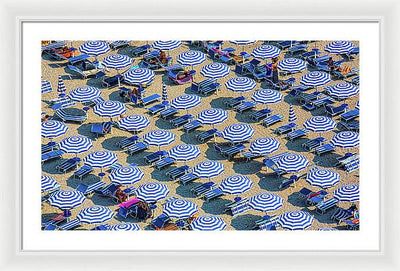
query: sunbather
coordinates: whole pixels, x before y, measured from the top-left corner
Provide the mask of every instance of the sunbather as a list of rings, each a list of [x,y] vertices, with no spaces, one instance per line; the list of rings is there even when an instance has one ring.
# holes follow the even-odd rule
[[[117,189],[115,193],[115,195],[121,203],[126,201],[127,199],[127,195],[121,190],[121,186],[119,185],[118,184]]]
[[[278,71],[278,58],[273,58],[272,61],[272,67],[271,65],[272,71],[272,82],[275,84],[281,83],[279,82]]]

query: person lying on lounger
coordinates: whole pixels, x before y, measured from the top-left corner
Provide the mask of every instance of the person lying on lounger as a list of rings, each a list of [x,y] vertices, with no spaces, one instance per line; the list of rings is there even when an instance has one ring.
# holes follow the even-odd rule
[[[182,74],[178,74],[177,77],[178,80],[182,80],[189,76],[189,72],[188,71],[184,71]]]
[[[127,199],[127,195],[121,190],[121,186],[119,185],[118,184],[117,189],[115,194],[118,199],[121,203],[126,201]]]

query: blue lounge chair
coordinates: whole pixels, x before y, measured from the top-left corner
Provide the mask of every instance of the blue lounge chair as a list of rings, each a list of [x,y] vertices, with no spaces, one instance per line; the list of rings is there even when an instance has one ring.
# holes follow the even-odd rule
[[[202,132],[195,136],[201,143],[203,143],[212,138],[215,136],[219,136],[220,134],[220,132],[218,130],[214,128],[207,131]]]
[[[129,40],[116,40],[109,44],[110,48],[113,50],[119,49],[122,48],[129,46],[131,41]]]
[[[85,176],[92,172],[93,170],[93,168],[92,167],[87,165],[83,165],[81,168],[76,171],[75,171],[73,176],[78,179],[82,180],[84,176]]]
[[[349,108],[347,104],[341,104],[341,105],[334,107],[336,106],[327,105],[325,106],[325,110],[327,114],[331,117],[333,117],[335,116],[343,113],[347,111],[346,110],[350,109]]]
[[[242,113],[249,110],[254,108],[256,105],[256,103],[248,101],[246,101],[238,105],[233,108],[235,112]]]
[[[202,127],[202,123],[197,120],[192,120],[192,121],[184,125],[183,124],[183,129],[185,132],[189,132],[193,131],[198,128]]]
[[[340,80],[343,80],[351,77],[354,76],[358,75],[359,71],[358,69],[354,68],[352,68],[351,71],[346,74],[344,74],[338,71],[334,71],[332,72],[335,77]]]
[[[193,82],[191,86],[191,90],[194,92],[199,93],[201,93],[202,89],[204,89],[210,86],[215,83],[217,82],[215,81],[217,80],[208,78],[198,83],[197,82]]]
[[[292,140],[297,139],[306,135],[309,133],[309,130],[305,129],[299,129],[292,131],[287,134],[287,139],[290,141],[294,141]]]
[[[317,108],[328,105],[333,104],[335,101],[331,97],[327,96],[317,99],[312,101],[308,103],[304,104],[303,105],[302,107],[307,110],[311,111]]]
[[[71,230],[76,228],[80,226],[81,225],[81,221],[80,223],[79,219],[75,219],[73,220],[72,220],[64,224],[59,226],[59,229],[62,230]]]
[[[266,118],[262,121],[262,123],[264,126],[268,127],[283,120],[284,118],[284,116],[280,114],[276,114],[271,116],[270,116]]]
[[[102,85],[108,88],[111,88],[117,86],[124,81],[124,77],[122,75],[118,74],[111,77],[109,77],[103,78],[102,83]]]
[[[164,110],[160,112],[160,117],[164,119],[167,119],[177,114],[178,112],[178,110],[177,109],[173,107],[168,107],[170,108],[164,109]]]
[[[153,153],[152,153],[144,157],[145,161],[149,164],[152,164],[157,161],[160,160],[168,155],[169,154],[165,151],[158,151]]]
[[[263,162],[264,165],[268,167],[267,168],[271,169],[273,172],[279,176],[280,176],[287,173],[283,170],[278,168],[275,162],[271,159],[264,159]]]
[[[95,227],[96,228],[90,229],[92,230],[97,231],[101,230],[99,231],[107,231],[109,230],[111,226],[110,225],[106,223],[107,224],[103,224]]]
[[[294,46],[293,46],[288,49],[288,53],[293,56],[296,56],[301,54],[305,52],[308,48],[308,46],[304,44],[299,44]]]
[[[359,159],[360,158],[356,159],[343,165],[344,170],[348,173],[350,173],[358,169],[359,169],[359,165],[360,161]]]
[[[165,224],[169,222],[171,218],[164,214],[162,214],[150,222],[149,226],[152,228],[157,229],[155,230],[162,229],[165,225]]]
[[[313,139],[312,139],[302,144],[302,147],[308,151],[311,151],[315,149],[315,148],[320,146],[328,140],[322,137],[318,137]]]
[[[144,106],[149,104],[152,103],[159,101],[161,98],[162,97],[158,94],[152,94],[152,95],[145,97],[141,99],[141,105],[143,105]]]
[[[165,157],[160,160],[156,161],[153,165],[157,170],[160,170],[175,163],[175,160],[170,157]]]
[[[359,129],[359,121],[355,120],[350,120],[352,121],[341,121],[337,124],[339,124],[345,128],[344,130],[349,131],[357,131],[358,133]]]
[[[312,93],[301,93],[298,97],[299,102],[303,104],[310,103],[315,100],[322,97],[323,94],[320,92],[316,91]]]
[[[249,200],[250,199],[245,198],[226,204],[225,203],[225,208],[224,212],[228,212],[226,213],[233,215],[231,216],[236,216],[244,213],[251,209],[251,208],[249,205]]]
[[[296,45],[300,44],[299,43],[298,41],[291,41],[287,40],[285,41],[280,41],[275,44],[276,46],[282,50],[284,50]]]
[[[305,52],[301,54],[301,58],[304,60],[308,59],[309,58],[313,58],[317,57],[322,53],[318,50],[320,49],[315,48],[310,51]]]
[[[128,147],[127,146],[126,152],[127,150],[128,154],[132,155],[139,152],[146,150],[148,147],[148,145],[142,142],[138,142],[134,144]]]
[[[285,134],[290,132],[294,130],[294,129],[298,127],[298,125],[294,123],[290,123],[285,125],[284,125],[277,128],[276,128],[274,132],[279,135]]]
[[[338,224],[345,220],[352,218],[354,214],[356,209],[357,209],[355,205],[353,205],[347,209],[339,208],[337,208],[333,214],[332,213],[331,219],[337,222]]]
[[[266,109],[260,109],[262,110],[255,111],[249,114],[249,116],[252,120],[257,122],[269,116],[273,111],[270,109],[264,108]]]
[[[199,185],[191,189],[191,191],[194,195],[198,197],[203,195],[205,192],[209,191],[215,187],[217,185],[213,182],[208,182]]]
[[[240,144],[233,146],[229,147],[226,149],[222,150],[222,152],[221,154],[230,160],[236,155],[240,153],[247,148],[246,147],[246,146],[242,144]]]
[[[188,114],[183,116],[182,116],[174,118],[175,119],[170,120],[170,123],[176,128],[188,123],[194,118],[194,116],[190,114]]]
[[[220,89],[221,85],[221,84],[216,82],[214,83],[213,83],[204,87],[202,87],[199,91],[199,93],[204,95],[206,96],[218,91]]]
[[[262,157],[263,156],[259,154],[255,154],[251,152],[247,152],[243,153],[243,156],[244,158],[247,162],[252,160],[256,158]]]
[[[52,151],[42,154],[41,160],[42,162],[43,163],[47,161],[49,161],[55,159],[61,158],[61,156],[65,153],[61,150],[55,150],[53,151]]]
[[[54,150],[58,150],[59,146],[58,147],[58,143],[54,142],[49,142],[49,143],[42,145],[41,146],[41,153],[43,154]]]
[[[148,113],[151,115],[155,115],[160,112],[167,108],[167,105],[160,103],[162,104],[158,104],[153,106],[149,108],[148,109]]]
[[[359,111],[358,109],[354,109],[352,110],[351,110],[340,115],[340,120],[346,122],[353,120],[359,116]]]
[[[306,204],[313,206],[318,204],[324,201],[326,196],[328,195],[328,191],[327,193],[325,190],[321,190],[315,193],[311,193],[306,199]]]
[[[240,104],[246,100],[246,97],[242,96],[237,97],[233,98],[232,98],[228,100],[224,103],[227,108],[232,108]]]
[[[91,56],[84,54],[79,55],[74,57],[72,57],[68,59],[68,63],[71,65],[75,65],[79,63],[89,59],[90,57]]]
[[[213,199],[215,199],[224,195],[223,191],[222,190],[218,188],[215,188],[211,190],[204,193],[202,196],[203,199],[208,202]]]
[[[111,133],[112,125],[112,123],[110,122],[104,122],[102,123],[96,123],[92,124],[91,129],[91,133],[97,134],[95,135],[97,136],[102,136],[108,134],[106,133]]]
[[[186,165],[179,167],[171,170],[166,173],[166,174],[171,180],[175,180],[180,177],[185,175],[190,169],[190,167]]]
[[[142,55],[148,53],[148,52],[151,47],[151,45],[147,44],[145,45],[133,48],[132,49],[130,52],[133,57],[137,57]]]
[[[266,82],[274,89],[276,90],[283,91],[288,89],[291,87],[292,87],[296,80],[294,80],[296,79],[292,77],[284,80],[280,80],[280,81],[276,83],[271,80],[268,78],[266,78]]]
[[[83,70],[73,65],[68,65],[67,68],[68,69],[72,72],[80,76],[84,79],[87,79],[91,77],[95,77],[99,78],[100,74],[101,75],[98,70],[94,68],[92,69],[87,70]]]
[[[133,136],[132,136],[128,138],[126,138],[118,142],[117,145],[118,146],[122,149],[125,149],[130,146],[134,144],[139,140],[140,140],[140,137],[135,135]]]
[[[316,212],[322,214],[326,213],[329,209],[336,207],[339,201],[335,198],[331,198],[316,205]]]
[[[110,184],[106,186],[99,189],[95,189],[94,192],[95,193],[101,196],[106,197],[111,197],[111,198],[115,197],[115,194],[118,188],[117,184],[111,183]]]
[[[90,185],[87,185],[82,183],[77,186],[76,190],[81,192],[85,195],[89,195],[93,193],[94,193],[95,190],[99,190],[105,186],[106,186],[106,183],[103,181],[98,181]]]
[[[65,172],[74,168],[76,168],[80,161],[80,159],[76,157],[69,159],[56,166],[56,169],[61,172],[65,173]]]
[[[79,113],[74,113],[68,112],[64,109],[58,109],[55,113],[57,117],[64,121],[69,121],[83,123],[87,118],[87,116],[85,112],[83,111]]]
[[[325,154],[333,151],[337,148],[335,146],[329,143],[328,143],[326,144],[325,144],[321,146],[319,146],[314,149],[315,153],[319,156],[323,154]]]
[[[310,57],[305,60],[307,61],[309,65],[316,67],[318,64],[327,63],[331,57],[330,55],[325,55],[321,56],[315,57]]]
[[[178,179],[178,182],[184,185],[194,181],[198,179],[198,177],[192,173],[189,173],[184,175]]]

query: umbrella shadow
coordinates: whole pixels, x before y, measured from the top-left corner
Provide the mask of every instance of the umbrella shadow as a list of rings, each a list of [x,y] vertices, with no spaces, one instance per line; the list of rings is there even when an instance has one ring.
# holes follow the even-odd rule
[[[291,105],[301,105],[301,103],[296,99],[297,98],[289,94],[287,95],[285,95],[283,99],[285,102]]]
[[[123,103],[124,103],[124,101],[122,97],[120,96],[120,92],[121,91],[117,90],[113,92],[112,92],[108,95],[108,99],[111,100],[115,101],[119,101]]]
[[[308,112],[310,112],[312,116],[322,116],[326,115],[326,111],[325,111],[324,107],[320,107],[318,108],[317,108],[311,111]]]
[[[131,57],[132,54],[131,53],[132,48],[129,44],[128,46],[124,46],[123,48],[118,49],[117,54],[125,55],[129,57]]]
[[[226,204],[230,203],[230,200],[219,198],[215,199],[214,199],[208,202],[204,201],[204,202],[201,208],[205,212],[209,214],[218,215],[220,215],[224,213],[225,207]]]
[[[172,168],[170,166],[169,168],[165,168],[161,170],[156,170],[155,168],[151,174],[151,178],[161,182],[169,182],[172,180],[168,177],[167,177],[165,173]]]
[[[78,133],[79,134],[85,136],[91,139],[92,140],[96,140],[97,138],[94,133],[91,133],[91,125],[93,124],[83,124],[77,129]]]
[[[313,159],[313,162],[317,165],[321,167],[332,167],[336,164],[338,156],[339,157],[341,156],[335,153],[328,153],[320,156],[315,155]]]
[[[230,98],[221,97],[219,97],[214,99],[210,102],[210,106],[213,108],[218,108],[226,110],[225,104],[224,103]]]
[[[255,222],[260,219],[260,216],[249,214],[245,214],[247,215],[241,215],[236,217],[231,220],[231,226],[237,230],[251,230],[255,227],[256,223]]]
[[[239,122],[243,123],[247,123],[250,122],[250,118],[249,116],[251,112],[250,110],[249,112],[237,113],[235,115],[235,119]]]
[[[201,184],[202,183],[195,182],[193,182],[185,185],[181,185],[176,188],[176,194],[177,194],[183,197],[188,198],[196,198],[196,197],[191,191],[191,189]]]
[[[121,149],[121,148],[117,146],[117,143],[126,138],[121,136],[115,136],[117,137],[113,137],[105,139],[101,144],[104,149],[111,151],[120,151]]]
[[[155,121],[155,126],[159,128],[159,129],[170,130],[174,128],[170,123],[169,120],[165,120],[160,118]]]
[[[96,87],[100,89],[107,89],[107,87],[103,86],[102,81],[102,79],[96,78],[89,78],[86,82],[87,85],[89,86]]]
[[[43,164],[42,167],[42,171],[51,174],[59,174],[57,175],[64,174],[62,173],[56,169],[56,167],[65,161],[69,160],[68,159],[60,158],[62,159],[57,159],[48,161]]]
[[[258,183],[259,187],[262,189],[269,191],[280,191],[281,189],[279,187],[281,183],[279,180],[282,178],[280,177],[279,177],[274,174],[267,174],[260,178],[260,179]]]
[[[111,206],[118,205],[109,197],[104,197],[96,194],[92,194],[94,195],[91,197],[91,201],[95,204],[93,205],[106,206]]]
[[[217,153],[214,148],[212,143],[207,143],[208,147],[204,154],[205,154],[205,157],[210,160],[224,160],[227,159],[223,156]]]
[[[261,171],[263,164],[253,160],[253,161],[242,163],[234,163],[233,165],[233,169],[235,173],[245,175],[249,175],[254,174],[260,171]]]
[[[196,145],[200,145],[201,143],[196,139],[194,134],[192,133],[183,133],[180,138],[182,142],[183,142],[187,144]]]
[[[327,211],[323,214],[317,213],[315,210],[313,213],[315,219],[321,223],[331,223],[335,222],[331,219],[331,217],[335,210],[335,208],[331,208],[331,209]]]
[[[301,197],[299,193],[300,192],[294,192],[288,196],[287,202],[294,206],[301,207],[305,207],[305,205],[304,198]]]
[[[72,176],[69,178],[68,178],[66,182],[68,186],[75,189],[79,184],[91,185],[99,181],[100,181],[100,177],[94,174],[88,174],[82,180],[78,179],[76,179]]]
[[[298,139],[293,140],[295,141],[291,141],[287,140],[287,143],[284,145],[288,148],[286,149],[297,152],[305,152],[304,147],[303,149],[302,144],[308,141],[310,139],[306,138],[300,138]]]
[[[132,155],[128,155],[126,161],[128,164],[132,164],[133,163],[137,164],[137,166],[148,166],[148,165],[144,159],[144,157],[150,154],[151,154],[151,152],[145,151],[143,152],[137,153]]]

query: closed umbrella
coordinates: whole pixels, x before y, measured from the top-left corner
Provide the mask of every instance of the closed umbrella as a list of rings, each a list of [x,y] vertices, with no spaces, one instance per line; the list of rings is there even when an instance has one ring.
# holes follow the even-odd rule
[[[42,78],[41,85],[41,94],[47,93],[52,91],[52,87],[50,82],[46,80],[43,80]]]
[[[138,187],[136,191],[135,191],[137,198],[147,202],[156,202],[160,200],[165,198],[169,193],[169,191],[166,185],[161,183],[153,182],[149,182]]]
[[[63,80],[62,79],[61,75],[58,76],[58,81],[57,92],[58,92],[60,97],[64,96],[66,92],[66,87]]]
[[[164,82],[162,84],[163,88],[162,89],[162,101],[163,101],[162,103],[166,105],[170,104],[169,103],[168,98],[168,94],[166,86]]]
[[[290,105],[289,112],[289,120],[288,118],[289,123],[295,123],[293,122],[297,121],[297,117],[295,113],[294,109],[292,105]]]
[[[200,216],[194,219],[190,224],[190,228],[195,231],[221,231],[225,229],[226,228],[226,224],[223,219],[217,216],[209,215],[205,216]]]

